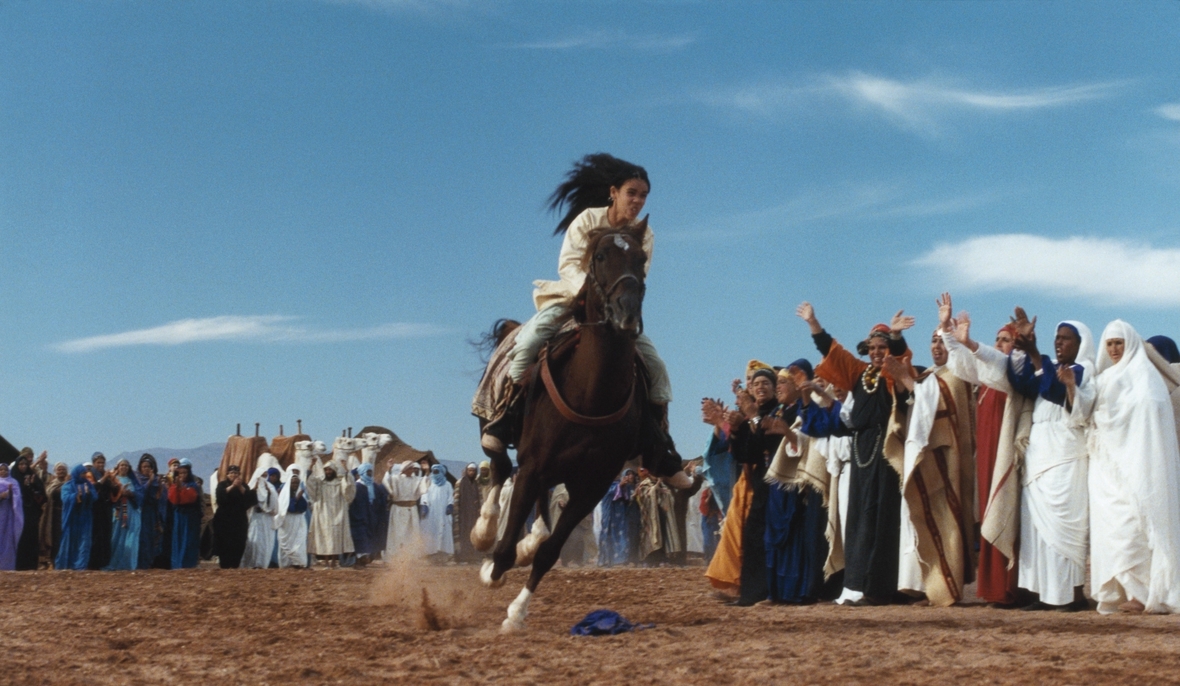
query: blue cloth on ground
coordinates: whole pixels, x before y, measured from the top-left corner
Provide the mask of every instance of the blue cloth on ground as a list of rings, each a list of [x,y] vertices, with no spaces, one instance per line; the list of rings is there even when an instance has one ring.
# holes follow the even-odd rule
[[[622,633],[651,628],[655,627],[654,623],[636,625],[630,622],[616,612],[606,609],[599,609],[591,612],[570,630],[571,635],[583,636],[615,635]]]

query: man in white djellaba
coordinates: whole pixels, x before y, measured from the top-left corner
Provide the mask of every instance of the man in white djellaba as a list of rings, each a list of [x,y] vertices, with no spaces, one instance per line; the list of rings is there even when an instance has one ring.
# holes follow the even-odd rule
[[[305,486],[301,477],[301,469],[296,463],[287,468],[286,482],[279,485],[278,505],[273,521],[273,526],[276,531],[279,551],[279,568],[309,566],[307,545],[308,541],[308,527],[305,515],[309,508]]]
[[[322,466],[323,476],[318,475],[314,469],[308,476],[306,483],[307,493],[313,503],[310,542],[310,553],[327,562],[329,568],[335,568],[341,555],[355,551],[352,539],[348,514],[349,505],[355,496],[355,481],[350,478],[341,478],[347,469],[337,460],[330,459]]]
[[[430,484],[425,494],[419,499],[422,518],[420,525],[423,549],[422,553],[428,556],[439,554],[449,556],[454,554],[453,527],[452,523],[454,494],[453,486],[447,480],[447,469],[441,464],[434,464],[431,469]]]
[[[1171,401],[1164,379],[1135,329],[1120,319],[1107,325],[1100,344],[1097,363],[1097,396],[1093,416],[1089,485],[1091,521],[1091,588],[1100,613],[1127,612],[1180,613],[1180,456]]]
[[[1040,599],[1022,609],[1037,610],[1080,611],[1089,607],[1081,591],[1085,578],[1089,538],[1088,429],[1097,391],[1095,379],[1095,341],[1089,328],[1077,321],[1063,321],[1056,326],[1054,343],[1056,359],[1041,355],[1036,345],[1035,318],[1030,321],[1022,308],[1016,308],[1013,324],[1017,331],[1016,347],[1028,354],[1028,363],[1017,370],[1009,365],[1009,378],[1015,391],[1035,401],[1022,483],[1018,586],[1038,594]]]
[[[420,464],[413,461],[407,461],[392,466],[382,481],[390,494],[390,516],[386,547],[386,554],[391,558],[400,554],[415,554],[421,544],[419,530],[420,526],[419,507],[419,500],[426,493],[427,481],[422,477]]]
[[[278,493],[276,489],[281,473],[277,467],[259,466],[248,485],[254,491],[257,501],[250,509],[247,545],[240,564],[240,568],[267,568],[271,562],[276,540],[273,519],[278,507]]]

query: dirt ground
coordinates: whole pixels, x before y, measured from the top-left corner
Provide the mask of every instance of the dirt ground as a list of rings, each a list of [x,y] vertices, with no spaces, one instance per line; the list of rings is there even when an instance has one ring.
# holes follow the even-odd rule
[[[924,607],[847,608],[834,606],[729,608],[714,598],[699,569],[555,569],[545,580],[531,606],[527,632],[504,636],[498,630],[508,604],[520,590],[526,572],[513,571],[506,586],[492,591],[478,586],[475,566],[373,568],[362,570],[196,570],[123,573],[45,572],[5,573],[1,617],[5,646],[0,682],[18,684],[65,683],[122,684],[175,683],[366,683],[409,678],[415,683],[791,683],[1042,682],[1105,682],[1170,683],[1180,679],[1180,616],[1109,616],[993,610],[977,604],[943,609]],[[636,623],[655,622],[655,628],[613,637],[570,637],[569,630],[586,612],[609,607]]]

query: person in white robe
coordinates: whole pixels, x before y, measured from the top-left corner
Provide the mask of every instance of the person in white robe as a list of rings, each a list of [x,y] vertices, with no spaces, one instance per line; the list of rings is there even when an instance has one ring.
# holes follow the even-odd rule
[[[420,465],[412,460],[393,465],[382,481],[390,494],[389,499],[391,504],[386,549],[387,553],[391,558],[400,554],[417,555],[421,543],[420,532],[419,501],[426,492],[428,481],[422,477]]]
[[[1105,328],[1099,348],[1097,366],[1097,398],[1094,406],[1089,481],[1091,541],[1091,589],[1100,613],[1129,612],[1176,613],[1180,610],[1180,457],[1171,400],[1163,378],[1151,359],[1139,334],[1126,322],[1116,319]]]
[[[254,491],[257,502],[249,511],[248,535],[246,547],[240,564],[240,568],[267,568],[271,561],[276,539],[272,521],[278,507],[278,493],[275,486],[279,481],[280,469],[273,467],[259,466],[248,483],[249,488]]]
[[[355,481],[346,477],[347,471],[343,464],[334,459],[322,464],[322,476],[314,472],[308,475],[306,489],[313,503],[309,545],[310,553],[322,559],[326,559],[330,568],[336,567],[340,556],[354,551],[348,514],[349,505],[355,496]]]
[[[438,554],[454,555],[453,529],[454,491],[453,487],[446,478],[446,468],[441,464],[434,464],[431,469],[429,486],[420,501],[422,553],[428,556]]]
[[[1014,322],[1017,332],[1016,347],[1028,353],[1028,363],[1018,373],[1010,366],[1009,379],[1015,391],[1034,400],[1032,424],[1022,478],[1018,586],[1038,594],[1040,599],[1024,609],[1054,609],[1073,612],[1089,608],[1081,592],[1085,579],[1089,539],[1088,429],[1097,391],[1095,379],[1095,340],[1089,328],[1077,321],[1063,321],[1055,328],[1055,360],[1040,354],[1036,346],[1034,321],[1030,322],[1022,309],[1017,308]]]
[[[278,562],[280,568],[309,566],[308,551],[308,524],[305,515],[309,510],[305,484],[301,477],[302,469],[293,463],[287,470],[285,482],[280,485],[276,510],[272,525],[275,530],[279,549]]]

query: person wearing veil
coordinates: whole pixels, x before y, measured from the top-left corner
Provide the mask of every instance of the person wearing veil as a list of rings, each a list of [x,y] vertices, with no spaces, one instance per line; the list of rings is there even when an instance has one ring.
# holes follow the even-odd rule
[[[93,505],[97,495],[94,485],[91,483],[88,465],[76,465],[71,472],[69,480],[61,486],[62,514],[62,532],[58,553],[55,559],[55,570],[84,570],[88,568],[92,544],[93,528]]]
[[[20,484],[10,474],[8,465],[0,461],[0,571],[11,571],[16,568],[18,546],[24,525],[24,511]]]
[[[1170,396],[1160,370],[1150,357],[1141,336],[1127,322],[1116,320],[1107,325],[1099,345],[1096,372],[1097,393],[1094,408],[1089,473],[1091,545],[1090,589],[1101,613],[1125,612],[1180,613],[1180,454]]]
[[[386,546],[386,550],[391,557],[405,550],[416,551],[420,541],[419,532],[420,524],[419,501],[426,491],[429,483],[422,476],[420,464],[413,461],[406,461],[393,466],[385,476],[384,483],[389,493],[390,510]]]
[[[136,569],[139,559],[142,519],[141,515],[142,493],[139,483],[128,460],[124,459],[117,463],[110,479],[110,497],[112,502],[111,555],[108,564],[103,567],[103,571],[127,571]]]
[[[421,531],[423,546],[422,553],[427,556],[437,555],[450,556],[454,554],[453,529],[454,489],[447,479],[447,470],[443,464],[434,464],[431,468],[429,484],[425,494],[420,498]]]
[[[44,482],[32,467],[32,461],[29,453],[22,453],[10,468],[10,476],[18,485],[23,506],[23,521],[27,523],[22,530],[18,547],[16,565],[17,570],[36,570],[39,565],[41,544],[40,539],[40,520],[46,501]]]
[[[178,461],[175,472],[169,487],[168,498],[172,506],[171,553],[171,569],[194,568],[199,564],[201,525],[203,507],[200,480],[192,473],[192,463],[187,457]]]
[[[356,494],[349,507],[350,528],[356,555],[356,565],[362,567],[378,557],[385,547],[388,525],[388,492],[384,486],[373,479],[373,464],[363,463],[357,467]]]
[[[1029,362],[1018,370],[1009,365],[1008,378],[1015,391],[1034,400],[1032,424],[1024,462],[1020,511],[1019,586],[1039,595],[1037,600],[1023,609],[1031,610],[1081,611],[1090,607],[1081,592],[1085,580],[1089,538],[1088,440],[1087,431],[1096,399],[1095,364],[1095,341],[1089,328],[1077,321],[1061,321],[1055,329],[1054,344],[1056,359],[1038,352],[1034,319],[1030,321],[1023,309],[1017,307],[1013,323],[1017,333],[1015,347],[1026,352]]]
[[[167,486],[159,476],[157,460],[151,454],[145,453],[141,456],[135,475],[142,497],[140,509],[140,532],[139,555],[137,569],[150,569],[163,549],[164,531],[164,524],[166,520],[167,494]]]
[[[636,487],[636,471],[627,468],[608,490],[599,506],[601,510],[601,528],[598,544],[598,565],[604,567],[626,564],[635,561],[637,557],[640,517],[638,506],[634,499]]]
[[[294,464],[287,468],[286,482],[279,485],[278,494],[278,503],[273,522],[278,544],[278,564],[280,568],[308,566],[308,553],[307,549],[308,533],[307,520],[305,516],[309,507],[305,486],[301,477],[301,468]]]
[[[53,475],[48,478],[46,488],[47,503],[43,515],[43,537],[42,546],[44,553],[48,560],[50,568],[54,567],[60,545],[62,532],[62,506],[61,489],[70,479],[68,466],[63,462],[57,462],[53,468]]]
[[[279,500],[277,486],[280,482],[281,470],[275,467],[267,467],[263,465],[257,468],[248,485],[254,496],[256,503],[249,508],[247,541],[240,564],[241,568],[253,568],[264,569],[268,567],[273,555],[276,538],[274,523],[274,516],[278,510]]]

